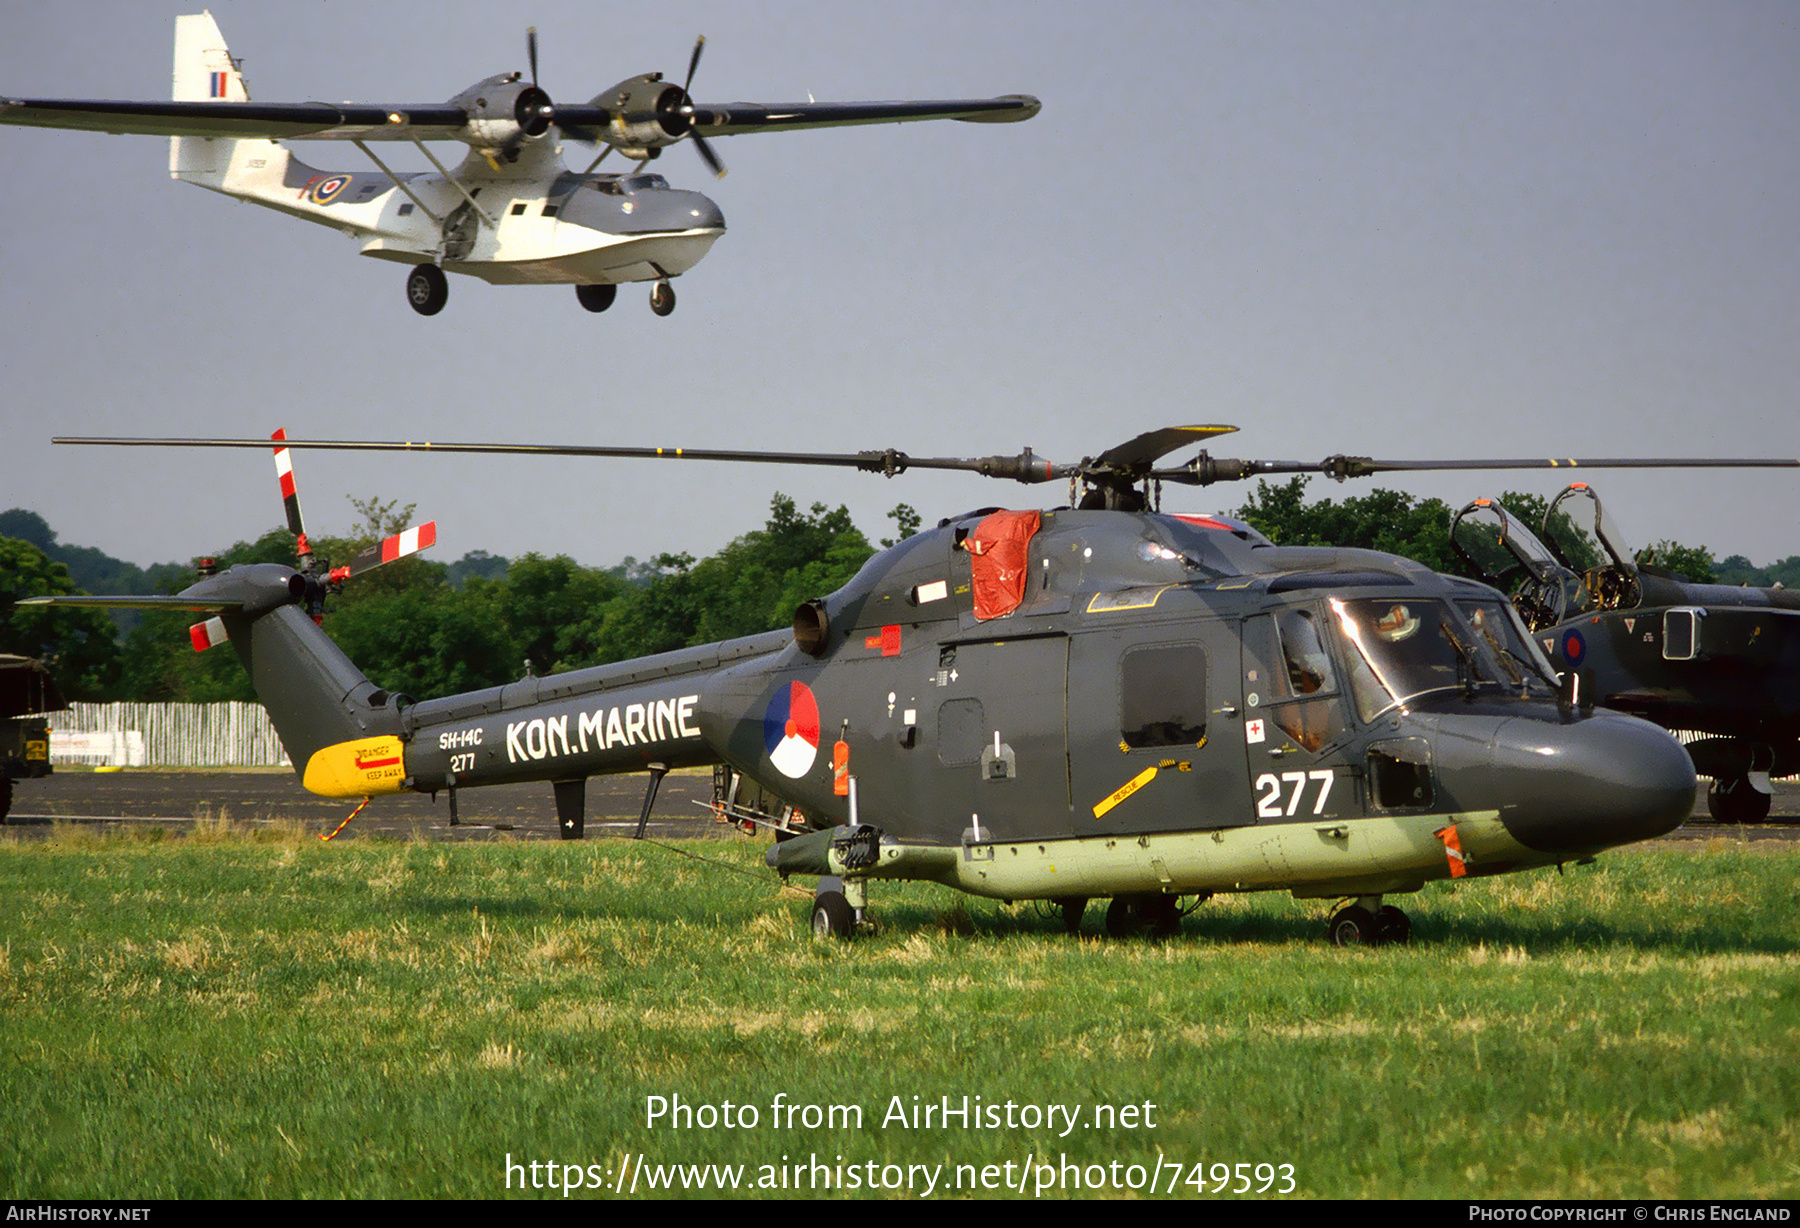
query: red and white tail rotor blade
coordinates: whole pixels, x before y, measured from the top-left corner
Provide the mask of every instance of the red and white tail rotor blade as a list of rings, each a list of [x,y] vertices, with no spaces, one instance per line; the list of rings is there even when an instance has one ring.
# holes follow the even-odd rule
[[[191,626],[189,630],[190,638],[195,652],[202,652],[209,648],[229,640],[227,630],[221,618],[215,616],[202,623]]]
[[[384,564],[409,556],[434,545],[436,538],[436,523],[432,521],[423,525],[407,529],[361,551],[346,565],[333,568],[329,574],[330,581],[340,582]]]
[[[311,553],[306,536],[292,467],[291,450],[287,445],[285,428],[278,428],[270,438],[275,441],[274,458],[289,530],[297,538],[297,554],[303,557]]]

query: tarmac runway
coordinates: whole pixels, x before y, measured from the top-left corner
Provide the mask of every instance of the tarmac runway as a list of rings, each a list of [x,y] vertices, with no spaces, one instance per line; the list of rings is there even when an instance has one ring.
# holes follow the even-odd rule
[[[337,827],[355,808],[356,802],[318,798],[306,792],[289,770],[203,771],[63,769],[44,779],[19,781],[6,828],[24,838],[48,834],[56,821],[105,826],[160,824],[182,829],[205,817],[250,824],[298,821],[323,833]],[[458,840],[497,838],[557,839],[558,829],[551,787],[543,782],[459,790],[459,825],[451,826],[445,797],[408,794],[378,798],[336,838],[376,835]],[[707,769],[671,773],[662,783],[646,833],[660,839],[702,836],[726,831],[710,815],[711,773]],[[1755,825],[1721,825],[1709,819],[1703,785],[1696,794],[1696,815],[1663,840],[1704,841],[1721,835],[1744,840],[1800,840],[1800,781],[1777,782],[1770,821]],[[591,777],[587,782],[586,831],[588,838],[633,834],[641,813],[648,776]]]

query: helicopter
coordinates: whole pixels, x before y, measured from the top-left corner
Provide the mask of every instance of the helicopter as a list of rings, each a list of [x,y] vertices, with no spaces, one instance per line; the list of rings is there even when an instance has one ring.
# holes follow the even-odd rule
[[[690,92],[706,39],[697,40],[680,86],[653,71],[628,78],[579,105],[556,104],[538,83],[536,29],[527,32],[528,82],[519,71],[488,77],[441,104],[255,103],[210,11],[176,18],[172,102],[0,98],[0,124],[169,136],[171,177],[339,230],[360,242],[362,255],[407,265],[406,300],[420,315],[437,315],[449,298],[446,273],[462,273],[496,284],[573,284],[580,306],[593,313],[609,309],[621,283],[651,282],[650,307],[662,317],[676,308],[671,280],[695,266],[726,229],[719,206],[698,192],[677,189],[644,168],[670,146],[686,140],[717,177],[726,171],[708,138],[756,132],[943,119],[980,123],[1019,122],[1038,114],[1040,101],[1025,94],[966,100],[698,105]],[[329,139],[353,144],[373,165],[374,171],[321,171],[298,160],[282,142]],[[437,173],[396,172],[371,146],[371,142],[410,142]],[[581,173],[568,170],[558,138],[599,149]],[[437,158],[426,141],[459,140],[470,150],[453,171]],[[615,150],[638,163],[629,173],[596,172],[599,163]]]
[[[1340,478],[1401,470],[1770,463],[1757,461],[1383,461],[1340,455],[1316,462],[1164,457],[1237,428],[1196,424],[1152,430],[1072,465],[1035,456],[919,457],[894,449],[835,454],[571,445],[277,439],[283,448],[604,457],[836,466],[893,476],[914,468],[959,471],[1029,484],[1068,482],[1068,505],[1043,511],[987,507],[952,517],[877,554],[840,590],[802,603],[785,629],[423,701],[376,686],[317,625],[336,568],[240,564],[171,596],[35,598],[42,603],[175,608],[210,614],[247,669],[305,788],[329,798],[446,792],[453,820],[460,789],[520,781],[550,781],[563,838],[582,838],[587,777],[647,772],[646,819],[667,771],[714,764],[717,805],[735,819],[776,830],[765,862],[778,873],[818,879],[810,923],[819,937],[847,937],[868,927],[871,882],[924,879],[987,898],[1049,902],[1075,932],[1090,901],[1105,898],[1107,933],[1167,935],[1180,926],[1182,898],[1281,889],[1300,899],[1340,899],[1326,933],[1339,946],[1407,941],[1411,918],[1388,900],[1444,878],[1482,877],[1571,862],[1673,830],[1693,808],[1694,765],[1669,731],[1629,714],[1569,703],[1545,654],[1499,590],[1378,551],[1275,545],[1241,520],[1161,511],[1163,485],[1203,486],[1269,473],[1321,473]],[[57,444],[269,448],[266,440],[58,438]]]
[[[1457,513],[1451,528],[1452,546],[1477,573],[1510,594],[1524,622],[1567,681],[1572,701],[1631,712],[1679,733],[1699,774],[1710,777],[1708,811],[1719,822],[1754,823],[1768,818],[1772,794],[1771,777],[1800,774],[1800,592],[1693,582],[1681,574],[1633,558],[1591,486],[1578,481],[1549,502],[1539,537],[1495,499],[1477,499]]]

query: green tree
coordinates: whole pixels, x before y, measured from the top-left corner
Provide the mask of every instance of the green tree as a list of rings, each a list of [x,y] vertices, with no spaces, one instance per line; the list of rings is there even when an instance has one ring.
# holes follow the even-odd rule
[[[1278,544],[1298,546],[1328,546],[1372,549],[1413,559],[1435,570],[1457,572],[1463,566],[1448,543],[1451,509],[1438,498],[1418,499],[1406,493],[1380,489],[1338,503],[1328,499],[1306,502],[1306,477],[1297,476],[1280,485],[1259,480],[1255,495],[1231,514],[1250,523]]]
[[[19,607],[17,602],[28,597],[73,595],[78,591],[66,567],[29,542],[0,537],[0,652],[37,658],[48,664],[64,694],[70,699],[91,700],[109,698],[118,681],[120,664],[114,625],[104,611],[95,609]]]

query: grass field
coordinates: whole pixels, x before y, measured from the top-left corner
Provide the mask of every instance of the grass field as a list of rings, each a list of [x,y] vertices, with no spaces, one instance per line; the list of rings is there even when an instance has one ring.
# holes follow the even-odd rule
[[[70,828],[34,844],[0,840],[0,1198],[493,1196],[511,1193],[560,1198],[542,1161],[585,1182],[680,1178],[663,1164],[744,1165],[742,1184],[808,1185],[808,1158],[905,1196],[980,1196],[984,1177],[1025,1191],[1110,1174],[1103,1192],[1207,1194],[1228,1164],[1305,1197],[1794,1197],[1800,1189],[1800,965],[1794,940],[1800,852],[1717,843],[1697,853],[1646,848],[1581,868],[1429,889],[1404,902],[1417,926],[1411,948],[1338,952],[1321,941],[1325,905],[1269,896],[1211,900],[1168,942],[1073,940],[1027,905],[1009,908],[922,885],[874,889],[881,935],[847,945],[814,943],[802,929],[809,896],[776,886],[751,842],[701,841],[682,848],[733,868],[629,843],[320,843],[297,828],[254,836],[205,824],[182,838],[98,837]],[[964,1095],[1016,1122],[913,1129],[885,1119],[890,1105],[961,1105]],[[649,1098],[758,1113],[755,1127],[645,1120]],[[786,1105],[859,1106],[863,1119],[812,1128],[775,1120],[776,1096]],[[1076,1108],[1077,1128],[1020,1125],[1026,1105]],[[1137,1122],[1094,1126],[1098,1106],[1139,1106]]]

